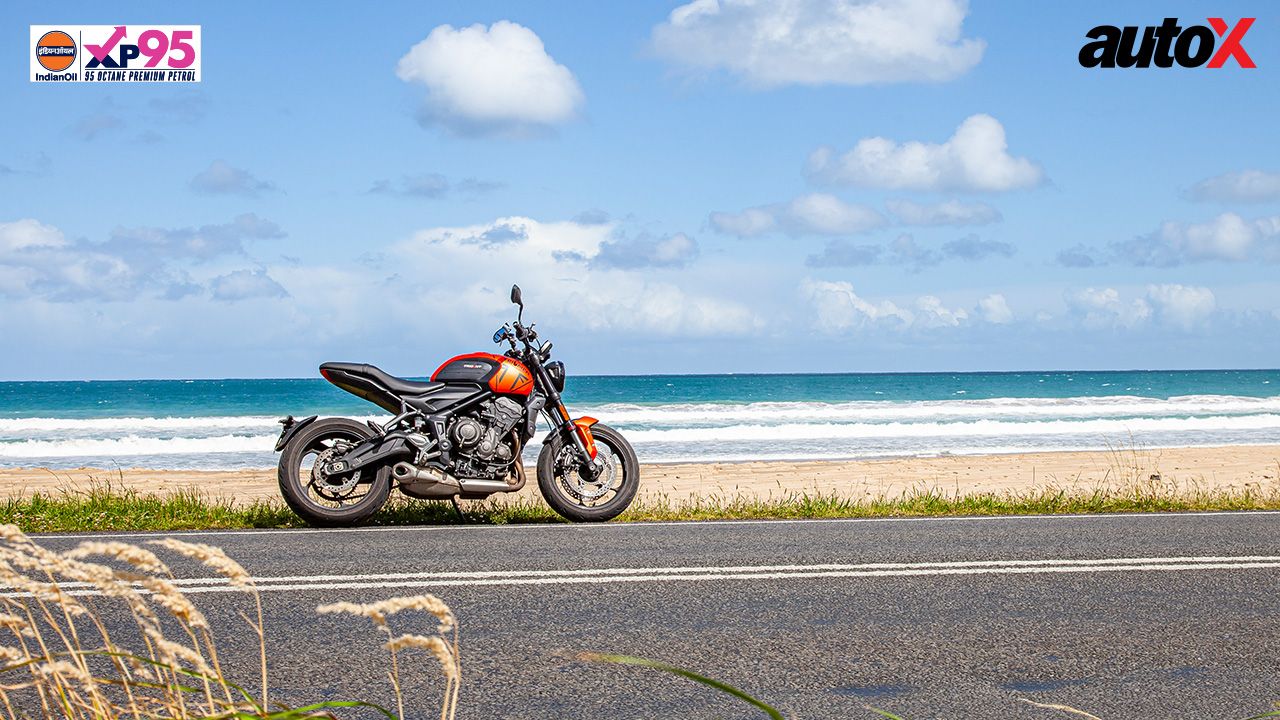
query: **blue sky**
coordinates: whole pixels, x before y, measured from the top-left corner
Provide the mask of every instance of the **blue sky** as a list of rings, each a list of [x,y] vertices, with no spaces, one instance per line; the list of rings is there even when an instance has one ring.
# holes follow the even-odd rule
[[[803,2],[756,5],[737,3],[387,3],[290,8],[281,3],[131,4],[127,11],[79,2],[0,8],[7,70],[0,77],[0,263],[0,379],[311,376],[321,360],[362,360],[405,375],[427,373],[448,354],[486,348],[493,327],[512,316],[504,298],[512,281],[524,286],[528,312],[574,371],[594,373],[981,370],[1080,368],[1276,367],[1280,341],[1280,149],[1276,133],[1280,19],[1267,3],[1214,4],[1214,16],[1258,18],[1243,42],[1257,69],[1085,70],[1075,60],[1087,30],[1098,24],[1157,24],[1167,15],[1205,25],[1203,5],[1091,3]],[[203,29],[203,83],[164,86],[32,84],[27,80],[28,24],[199,23]]]

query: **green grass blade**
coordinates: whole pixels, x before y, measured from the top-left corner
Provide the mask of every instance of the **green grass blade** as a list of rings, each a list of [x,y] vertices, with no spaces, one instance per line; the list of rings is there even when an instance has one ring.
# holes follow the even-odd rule
[[[890,720],[905,720],[901,716],[870,706],[863,706],[868,710]]]
[[[686,669],[660,662],[632,656],[594,653],[583,653],[579,658],[588,661],[645,667],[658,670],[679,676],[713,688],[737,698],[761,710],[774,720],[784,720],[782,714],[774,708],[739,689]]]

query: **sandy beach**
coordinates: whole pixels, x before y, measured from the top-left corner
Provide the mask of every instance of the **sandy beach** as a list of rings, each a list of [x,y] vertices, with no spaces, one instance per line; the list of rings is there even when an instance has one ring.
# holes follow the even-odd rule
[[[1102,452],[1061,452],[844,461],[653,464],[643,466],[640,497],[665,497],[673,502],[708,496],[778,498],[804,493],[868,499],[899,496],[908,491],[937,490],[949,496],[1020,493],[1050,488],[1074,490],[1119,489],[1140,481],[1178,490],[1221,490],[1272,489],[1280,487],[1280,445],[1238,446],[1179,448]],[[96,481],[156,494],[194,488],[214,498],[227,498],[239,503],[262,499],[279,499],[275,470],[193,471],[134,469],[115,470],[93,469],[60,470],[34,469],[0,469],[0,497],[11,498],[39,492],[49,494],[86,489]],[[537,494],[530,467],[531,482],[520,494]]]

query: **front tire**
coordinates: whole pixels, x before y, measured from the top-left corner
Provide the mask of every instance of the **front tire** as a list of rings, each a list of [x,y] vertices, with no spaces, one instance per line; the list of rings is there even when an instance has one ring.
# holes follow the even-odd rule
[[[354,445],[370,438],[373,432],[364,424],[346,418],[325,418],[313,422],[294,437],[282,452],[278,469],[279,486],[286,504],[310,525],[325,527],[340,527],[357,525],[367,520],[381,508],[389,496],[391,484],[389,474],[384,468],[365,468],[357,472],[325,477],[316,460],[327,461],[323,454],[338,455],[345,444]]]
[[[605,462],[605,468],[596,482],[589,482],[579,476],[570,463],[576,462],[574,449],[564,432],[554,434],[544,445],[539,455],[537,470],[539,488],[546,501],[560,515],[573,522],[603,522],[618,516],[630,505],[638,490],[640,476],[638,459],[632,447],[619,432],[608,426],[597,423],[590,428],[598,451],[597,459]]]

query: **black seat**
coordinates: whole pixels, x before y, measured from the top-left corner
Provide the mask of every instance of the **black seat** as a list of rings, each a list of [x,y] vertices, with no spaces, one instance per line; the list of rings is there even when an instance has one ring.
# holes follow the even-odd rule
[[[345,374],[357,378],[368,379],[398,395],[420,395],[432,392],[445,387],[445,383],[425,381],[414,381],[393,376],[372,365],[359,363],[331,362],[320,365],[320,371],[327,379],[334,380],[325,372]]]

